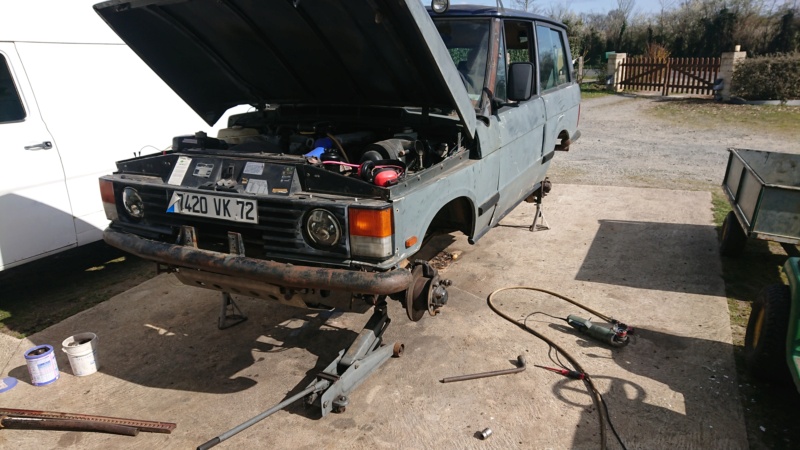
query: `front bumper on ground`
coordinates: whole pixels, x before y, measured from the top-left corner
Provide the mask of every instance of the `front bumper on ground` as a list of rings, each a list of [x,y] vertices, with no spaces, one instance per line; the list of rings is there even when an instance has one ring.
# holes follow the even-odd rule
[[[104,232],[104,239],[106,243],[147,260],[181,268],[188,268],[294,288],[309,288],[365,294],[387,295],[407,290],[412,281],[411,272],[405,269],[397,269],[384,272],[371,272],[343,269],[336,269],[297,265],[250,258],[243,256],[200,249],[193,247],[160,242],[108,228]]]

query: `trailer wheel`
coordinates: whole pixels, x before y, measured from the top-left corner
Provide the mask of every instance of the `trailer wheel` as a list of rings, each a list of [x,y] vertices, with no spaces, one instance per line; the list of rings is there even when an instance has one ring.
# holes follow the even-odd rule
[[[781,284],[769,285],[761,291],[753,305],[746,331],[744,353],[746,362],[751,372],[757,379],[781,382],[790,380],[790,374],[786,358],[786,344],[789,322],[789,316],[791,304],[790,291],[788,286]]]
[[[741,255],[744,250],[747,240],[747,236],[740,226],[738,221],[734,212],[730,211],[724,220],[722,225],[720,243],[720,254],[724,256],[733,257]]]

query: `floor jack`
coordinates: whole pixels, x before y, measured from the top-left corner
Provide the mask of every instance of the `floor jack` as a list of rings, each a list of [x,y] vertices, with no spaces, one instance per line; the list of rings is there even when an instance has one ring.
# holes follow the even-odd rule
[[[398,357],[403,353],[404,345],[396,342],[393,346],[382,345],[382,337],[390,322],[387,312],[387,305],[385,297],[379,297],[372,316],[349,348],[339,352],[339,356],[319,374],[307,388],[264,412],[197,447],[200,450],[208,449],[216,445],[299,400],[305,398],[307,405],[319,406],[323,417],[332,412],[344,412],[348,403],[348,395],[369,376],[392,356]]]

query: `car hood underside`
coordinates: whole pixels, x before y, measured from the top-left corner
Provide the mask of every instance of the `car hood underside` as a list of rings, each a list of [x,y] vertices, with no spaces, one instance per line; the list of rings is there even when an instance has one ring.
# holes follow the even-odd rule
[[[457,71],[428,13],[418,0],[275,0],[267,2],[250,0],[114,0],[94,6],[98,13],[135,52],[209,124],[215,123],[228,108],[243,104],[255,105],[306,104],[389,106],[436,108],[455,111],[470,134],[474,136],[475,114]]]

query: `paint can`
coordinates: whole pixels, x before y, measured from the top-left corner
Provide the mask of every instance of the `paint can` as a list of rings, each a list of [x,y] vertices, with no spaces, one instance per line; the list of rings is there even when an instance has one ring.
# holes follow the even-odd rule
[[[99,362],[97,356],[98,338],[96,334],[89,332],[77,334],[69,337],[62,342],[62,349],[68,356],[70,365],[75,376],[86,376],[95,373],[99,367]]]
[[[35,386],[41,386],[49,384],[57,380],[60,374],[58,368],[53,347],[50,345],[41,345],[32,348],[26,351],[24,356],[26,361],[32,384]]]

